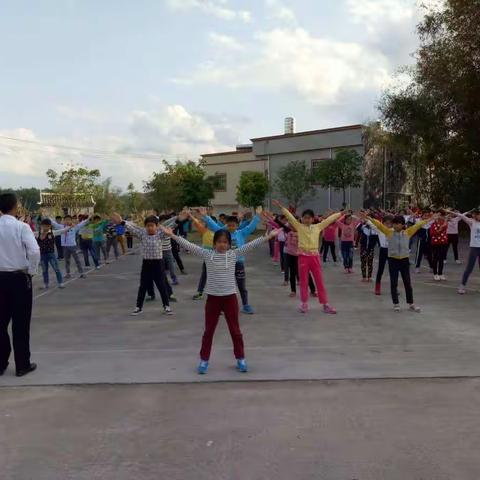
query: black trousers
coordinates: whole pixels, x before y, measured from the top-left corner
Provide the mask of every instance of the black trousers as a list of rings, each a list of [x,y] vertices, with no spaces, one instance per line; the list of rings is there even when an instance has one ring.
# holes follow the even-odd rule
[[[198,294],[199,293],[203,293],[204,291],[207,279],[207,274],[206,265],[204,261],[202,267],[202,272],[200,277],[197,289]]]
[[[160,293],[164,307],[169,305],[169,296],[166,283],[165,269],[163,259],[153,260],[144,259],[142,263],[141,275],[137,298],[137,307],[142,309],[146,294],[149,287],[155,284],[157,287]]]
[[[172,249],[172,253],[175,260],[178,266],[179,269],[183,274],[184,270],[184,265],[180,256],[180,248],[178,244],[175,240],[171,240]]]
[[[127,248],[129,249],[133,248],[133,236],[126,236],[127,242]]]
[[[378,271],[377,269],[376,282],[377,284],[381,283],[382,278],[388,258],[388,248],[382,247],[380,247],[379,254]]]
[[[432,256],[431,251],[430,239],[427,240],[423,238],[419,238],[417,246],[416,263],[416,268],[420,268],[423,257],[425,255],[427,259],[430,268],[433,268]]]
[[[63,246],[62,248],[61,241],[61,236],[56,236],[55,239],[55,244],[57,252],[57,255],[58,259],[63,259],[64,257]]]
[[[443,275],[444,263],[447,253],[448,248],[448,244],[444,245],[432,245],[432,251],[433,271],[434,275]]]
[[[296,293],[297,280],[299,279],[298,268],[298,256],[291,255],[289,254],[285,254],[286,273],[288,270],[288,274],[290,282],[291,292]],[[316,292],[315,284],[312,278],[311,274],[309,274],[309,287],[312,294]]]
[[[335,242],[333,241],[329,241],[323,240],[323,262],[327,261],[328,254],[329,248],[334,262],[338,261],[337,260],[335,248]]]
[[[21,272],[0,272],[0,371],[6,370],[9,362],[8,361],[12,350],[8,330],[9,323],[12,322],[13,349],[16,367],[16,371],[25,369],[30,366],[30,327],[32,308],[32,285],[31,276]]]
[[[280,262],[281,270],[284,271],[285,269],[285,259],[284,254],[285,242],[283,241],[279,241]]]
[[[246,288],[246,276],[245,267],[243,262],[236,262],[235,269],[235,276],[237,285],[241,298],[243,306],[248,305],[248,292]]]
[[[375,250],[366,248],[361,253],[361,265],[362,277],[370,279],[372,277],[374,256]]]
[[[414,304],[413,295],[413,291],[411,283],[410,272],[409,258],[398,259],[390,257],[389,260],[389,268],[392,300],[394,304],[399,304],[398,289],[398,278],[400,273],[405,288],[407,304]]]
[[[455,262],[459,259],[458,251],[459,235],[457,234],[448,234],[448,240],[447,253],[450,246],[451,244],[453,250]]]

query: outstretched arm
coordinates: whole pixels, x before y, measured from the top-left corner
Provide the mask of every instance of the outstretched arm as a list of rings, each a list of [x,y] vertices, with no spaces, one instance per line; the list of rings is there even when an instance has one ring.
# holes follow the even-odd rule
[[[256,239],[243,245],[243,246],[236,249],[234,251],[237,256],[241,256],[254,249],[266,242],[270,239],[275,237],[279,234],[281,229],[278,229],[273,231],[268,235],[263,236]]]
[[[169,237],[173,239],[181,246],[182,246],[193,254],[200,257],[204,258],[212,252],[190,242],[182,237],[178,236],[173,233],[172,229],[161,225],[159,227],[163,234],[164,235]]]
[[[294,230],[298,231],[301,227],[302,224],[298,221],[292,213],[278,201],[273,199],[272,203],[276,206],[280,208],[290,224]]]
[[[339,220],[343,215],[343,212],[339,212],[331,215],[324,220],[318,224],[316,226],[319,231],[323,231],[325,228]]]

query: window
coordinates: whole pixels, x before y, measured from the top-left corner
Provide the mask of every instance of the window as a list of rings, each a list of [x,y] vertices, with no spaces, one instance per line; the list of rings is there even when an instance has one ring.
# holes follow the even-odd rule
[[[215,181],[215,191],[218,192],[226,192],[227,190],[227,174],[225,173],[217,173],[214,175]]]

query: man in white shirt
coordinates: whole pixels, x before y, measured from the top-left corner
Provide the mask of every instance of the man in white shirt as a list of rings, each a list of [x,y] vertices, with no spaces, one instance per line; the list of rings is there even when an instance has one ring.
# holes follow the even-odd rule
[[[12,320],[13,347],[17,376],[23,376],[35,370],[37,365],[30,362],[30,326],[32,307],[32,277],[37,271],[40,255],[39,247],[32,231],[28,225],[17,220],[15,216],[17,212],[17,199],[14,194],[0,194],[0,341],[0,377],[6,371],[11,351],[10,338],[8,332],[9,324]]]

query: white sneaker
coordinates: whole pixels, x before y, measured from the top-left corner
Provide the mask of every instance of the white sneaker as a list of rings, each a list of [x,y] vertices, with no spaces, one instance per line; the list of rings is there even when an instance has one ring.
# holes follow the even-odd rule
[[[174,315],[174,313],[170,306],[168,306],[164,308],[164,314],[167,315]]]
[[[466,288],[462,285],[458,288],[457,293],[461,295],[465,295],[466,293]]]
[[[96,266],[95,269],[98,270],[100,269],[100,266]]]
[[[64,289],[65,288],[65,284],[64,283],[60,283],[58,286],[59,289]]]
[[[395,312],[400,312],[400,305],[398,304],[394,304],[393,308]]]
[[[434,281],[440,281],[440,276],[438,275],[434,275],[433,277]]]
[[[440,275],[439,277],[441,281],[445,281],[447,280],[445,275]]]
[[[459,260],[456,260],[455,263],[459,265],[463,263]]]
[[[416,268],[415,271],[416,274],[419,274],[420,272],[420,268]]]
[[[420,307],[419,307],[414,304],[410,304],[409,306],[409,310],[414,312],[416,313],[420,313],[421,311]]]
[[[131,312],[130,316],[137,316],[143,313],[143,310],[137,307],[136,307],[133,312]]]

